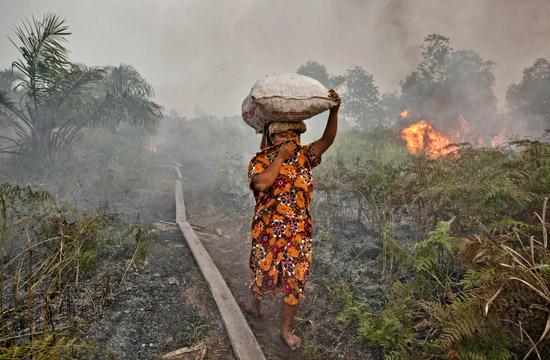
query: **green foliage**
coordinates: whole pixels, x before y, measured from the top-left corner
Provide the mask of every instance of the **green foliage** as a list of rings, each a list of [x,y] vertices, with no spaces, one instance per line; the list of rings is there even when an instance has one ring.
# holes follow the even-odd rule
[[[356,160],[346,156],[342,161],[335,161],[323,170],[327,177],[326,182],[322,172],[320,177],[323,182],[320,186],[322,190],[339,189],[343,192],[352,189],[360,194],[359,202],[369,210],[368,215],[371,219],[378,219],[380,213],[392,214],[398,209],[407,213],[418,228],[418,240],[427,235],[428,231],[436,225],[438,218],[455,218],[455,226],[466,231],[471,228],[477,234],[477,228],[483,223],[498,222],[525,213],[533,212],[544,194],[545,189],[550,188],[550,169],[548,163],[550,145],[526,140],[512,143],[500,149],[477,149],[462,147],[450,154],[433,159],[427,157],[406,155],[399,158],[402,149],[389,138],[387,154],[377,150],[370,150],[371,145],[361,146],[360,142],[351,143],[357,145],[353,152],[361,155]],[[382,133],[378,141],[383,142],[391,132]],[[337,151],[345,149],[347,145],[342,148],[337,144]],[[330,184],[333,179],[338,184]]]
[[[430,275],[423,283],[426,289],[443,288],[443,292],[418,292],[416,283],[403,284],[398,299],[408,299],[413,303],[407,304],[406,309],[417,309],[414,323],[409,323],[410,336],[408,349],[398,348],[407,339],[385,336],[394,333],[406,334],[405,330],[390,327],[400,325],[405,326],[405,321],[392,314],[395,305],[391,300],[373,317],[361,322],[367,325],[359,328],[357,333],[366,335],[361,339],[374,345],[383,347],[387,356],[422,358],[430,355],[443,355],[447,358],[486,359],[513,359],[518,354],[528,355],[532,352],[543,353],[548,344],[544,337],[550,298],[550,254],[547,249],[547,233],[544,216],[542,215],[538,233],[542,233],[542,241],[538,241],[533,237],[514,229],[502,228],[495,237],[478,237],[475,241],[463,239],[460,254],[462,265],[468,269],[464,275],[456,279],[449,274],[435,275],[443,273],[436,267],[443,262],[437,257],[437,248],[443,248],[447,254],[446,262],[451,252],[458,249],[447,235],[451,228],[451,222],[441,222],[436,230],[432,231],[428,240],[417,244],[415,263],[411,266],[417,273],[417,282],[425,272]],[[427,328],[429,336],[423,341],[419,341],[423,328]],[[402,316],[408,311],[400,308],[398,314]],[[530,314],[526,319],[522,316],[526,311]],[[415,349],[422,349],[421,353],[415,353]]]
[[[84,105],[83,101],[90,92],[92,85],[103,77],[104,73],[100,68],[88,68],[83,65],[71,64],[68,59],[68,50],[61,44],[69,34],[67,26],[56,15],[46,14],[41,22],[35,19],[29,20],[21,27],[16,27],[15,33],[21,45],[17,46],[23,58],[14,62],[13,67],[22,73],[18,92],[0,90],[0,106],[5,114],[4,119],[5,125],[16,134],[12,137],[4,137],[10,144],[1,151],[19,154],[28,152],[47,160],[54,160],[66,155],[68,147],[76,137],[81,129],[92,118],[84,112],[91,110]]]
[[[514,118],[515,122],[526,125],[527,129],[539,131],[550,127],[550,106],[548,99],[550,96],[550,62],[546,59],[539,57],[531,67],[524,69],[522,79],[520,83],[510,85],[506,94],[506,100]]]
[[[341,237],[334,228],[340,213],[326,199],[331,199],[338,208],[359,209],[342,218],[346,229],[356,219],[372,227],[380,239],[379,269],[393,288],[386,303],[377,311],[367,310],[362,303],[351,298],[343,302],[341,320],[348,326],[356,324],[360,340],[382,348],[387,358],[511,359],[545,353],[550,346],[546,338],[541,338],[547,322],[550,279],[550,259],[546,246],[548,225],[544,221],[534,221],[543,217],[539,209],[550,188],[550,145],[538,141],[524,140],[513,141],[499,148],[473,148],[465,144],[459,146],[450,154],[434,159],[423,156],[399,155],[404,147],[389,128],[368,133],[344,134],[342,143],[335,143],[336,154],[317,173],[317,191],[327,195],[315,204],[318,209],[331,208],[322,216],[336,237]],[[396,284],[401,284],[401,296],[395,297]],[[398,228],[399,222],[408,226],[404,232]]]
[[[402,283],[396,282],[392,287],[389,299],[382,310],[374,317],[363,317],[360,321],[358,332],[358,337],[359,341],[366,342],[373,346],[382,347],[386,354],[385,359],[414,359],[409,350],[415,346],[416,338],[416,333],[413,328],[415,316],[418,309],[418,304],[411,298],[407,288]]]
[[[199,341],[203,338],[208,327],[208,325],[199,320],[195,322],[189,322],[185,327],[182,332],[182,337],[183,345],[189,347]]]
[[[373,76],[367,72],[362,68],[358,66],[354,66],[347,70],[344,83],[346,88],[345,97],[342,107],[342,114],[347,116],[352,119],[357,126],[361,129],[370,129],[381,123],[383,119],[380,104],[380,96],[377,85],[375,85]]]
[[[77,338],[71,338],[63,336],[55,337],[51,334],[42,339],[36,339],[24,344],[8,347],[0,347],[0,359],[4,360],[11,359],[25,359],[48,360],[73,359],[82,358],[95,352],[95,349],[85,344],[77,344]]]
[[[152,232],[153,228],[142,227],[140,219],[138,214],[136,222],[130,226],[128,230],[133,237],[135,242],[135,250],[132,259],[133,262],[140,271],[142,267],[147,255],[151,252],[155,245],[160,244],[164,244],[163,240],[157,235]]]
[[[359,300],[354,297],[350,292],[349,284],[343,282],[339,282],[334,285],[332,291],[337,300],[342,300],[342,313],[338,316],[338,320],[343,322],[344,327],[350,326],[351,322],[357,319],[362,320],[367,319],[367,314],[365,310],[364,304]]]
[[[451,229],[451,225],[455,218],[448,221],[440,221],[435,230],[430,231],[428,239],[415,244],[415,259],[412,268],[416,272],[418,281],[418,286],[422,288],[428,285],[428,289],[423,290],[433,291],[434,280],[437,287],[437,291],[445,292],[448,290],[453,252],[461,249],[464,244],[456,239],[449,236]],[[445,294],[439,295],[444,298]],[[431,278],[428,281],[427,277]]]
[[[162,107],[151,101],[152,89],[131,66],[122,65],[118,68],[108,68],[108,72],[101,68],[71,63],[68,58],[68,50],[63,45],[69,33],[64,21],[54,14],[46,14],[41,22],[35,19],[28,20],[20,27],[16,27],[15,33],[20,45],[11,40],[23,56],[12,64],[20,74],[17,85],[15,89],[0,90],[0,116],[2,123],[9,131],[0,137],[3,141],[0,152],[18,155],[32,165],[39,172],[70,158],[72,145],[82,133],[83,128],[96,124],[110,124],[113,128],[123,121],[148,133],[153,133],[162,115]]]
[[[509,360],[518,358],[514,354],[509,351],[509,344],[501,338],[498,342],[492,341],[484,337],[474,337],[474,338],[463,343],[458,350],[458,354],[461,359],[478,360],[490,360],[494,359],[505,360]]]
[[[372,161],[375,161],[382,164],[389,164],[394,165],[403,163],[409,159],[407,150],[402,145],[402,141],[394,134],[395,130],[390,128],[385,128],[380,126],[368,131],[351,131],[338,135],[331,151],[335,155],[350,167],[356,165],[363,165]]]
[[[163,107],[157,104],[151,100],[154,95],[154,89],[137,71],[132,65],[121,64],[117,67],[109,66],[105,68],[106,74],[105,78],[95,86],[95,95],[100,101],[102,110],[98,115],[97,122],[92,125],[101,126],[105,126],[114,132],[123,122],[133,127],[138,129],[145,134],[152,134],[158,129],[159,121],[162,117]]]

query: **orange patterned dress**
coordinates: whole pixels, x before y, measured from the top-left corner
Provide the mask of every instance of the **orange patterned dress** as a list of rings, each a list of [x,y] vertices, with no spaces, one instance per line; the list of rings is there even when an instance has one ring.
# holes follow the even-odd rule
[[[249,187],[253,190],[256,203],[252,225],[252,244],[250,258],[250,270],[252,277],[250,291],[256,298],[261,300],[263,294],[276,295],[279,290],[283,293],[285,302],[294,306],[304,295],[304,288],[308,278],[311,266],[312,227],[309,209],[313,187],[311,170],[320,163],[321,159],[315,157],[312,144],[304,146],[298,146],[297,150],[290,158],[283,162],[276,179],[270,188],[263,192],[255,191],[253,184],[254,177],[267,169],[277,156],[279,145],[268,147],[261,150],[252,158],[248,170]]]

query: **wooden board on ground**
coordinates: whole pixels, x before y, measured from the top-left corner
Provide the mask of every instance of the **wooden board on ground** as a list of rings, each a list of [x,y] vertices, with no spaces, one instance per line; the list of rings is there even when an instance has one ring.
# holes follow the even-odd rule
[[[174,167],[175,169],[179,180],[182,180],[183,176],[182,178],[182,174],[179,167],[176,166]]]
[[[241,360],[248,359],[260,360],[266,358],[259,346],[238,305],[214,263],[188,222],[179,222],[178,224],[205,279],[209,287],[220,312],[236,357]]]
[[[186,222],[185,207],[183,197],[182,181],[177,179],[175,187],[175,192],[176,214],[176,223]]]

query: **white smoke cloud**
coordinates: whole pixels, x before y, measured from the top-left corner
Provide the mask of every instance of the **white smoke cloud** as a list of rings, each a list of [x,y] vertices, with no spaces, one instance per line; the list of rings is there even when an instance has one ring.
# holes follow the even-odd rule
[[[506,89],[512,83],[520,81],[523,69],[540,57],[550,57],[550,3],[545,0],[481,0],[467,3],[453,0],[387,0],[374,2],[362,0],[338,1],[330,0],[304,1],[288,0],[272,1],[239,0],[233,1],[191,0],[186,1],[120,0],[116,1],[98,0],[93,2],[57,0],[47,2],[36,0],[20,1],[0,0],[0,67],[5,68],[19,55],[6,36],[13,37],[12,28],[33,14],[38,18],[48,11],[57,13],[66,19],[72,33],[69,46],[72,60],[92,65],[116,65],[123,63],[132,64],[156,89],[156,100],[170,109],[175,109],[183,115],[193,115],[196,106],[211,114],[220,116],[240,113],[240,105],[255,80],[264,74],[276,72],[292,72],[310,59],[325,65],[331,74],[342,74],[352,65],[361,66],[373,75],[381,91],[398,90],[400,80],[416,68],[421,56],[419,47],[427,34],[437,33],[450,37],[451,45],[456,49],[468,48],[477,52],[486,60],[495,60],[496,92],[502,109]]]

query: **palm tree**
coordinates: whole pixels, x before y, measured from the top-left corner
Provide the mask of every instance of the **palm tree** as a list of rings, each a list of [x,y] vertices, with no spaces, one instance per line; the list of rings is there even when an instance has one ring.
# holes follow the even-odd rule
[[[96,67],[89,68],[83,65],[70,63],[67,58],[68,50],[61,44],[69,34],[63,20],[52,14],[46,14],[42,21],[27,19],[23,26],[15,28],[15,33],[21,44],[18,48],[23,57],[11,65],[22,74],[15,92],[0,90],[0,106],[5,126],[11,129],[14,136],[1,136],[10,144],[1,151],[19,154],[29,152],[48,160],[57,159],[64,154],[83,126],[93,119],[90,114],[91,107],[85,104],[86,96],[93,89],[93,85],[104,77],[105,73],[103,69]]]
[[[107,74],[105,78],[97,84],[95,94],[102,99],[103,111],[101,112],[98,125],[105,126],[114,132],[123,121],[147,134],[151,134],[155,132],[158,126],[159,120],[162,116],[163,107],[150,100],[154,95],[153,87],[144,80],[135,68],[130,65],[122,64],[117,67],[109,66],[105,68]]]
[[[67,59],[68,51],[62,44],[69,33],[68,28],[58,16],[53,14],[46,14],[41,22],[33,18],[25,21],[22,27],[16,27],[15,32],[20,46],[10,39],[18,48],[23,58],[13,62],[12,67],[21,73],[14,91],[0,90],[0,125],[9,130],[7,134],[1,134],[0,138],[4,145],[0,152],[18,154],[31,154],[35,160],[50,162],[64,159],[70,152],[70,146],[84,127],[99,124],[108,124],[115,127],[123,121],[148,133],[155,131],[162,114],[162,107],[150,100],[154,90],[131,66],[123,65],[117,68],[86,67],[85,65],[72,63]]]

